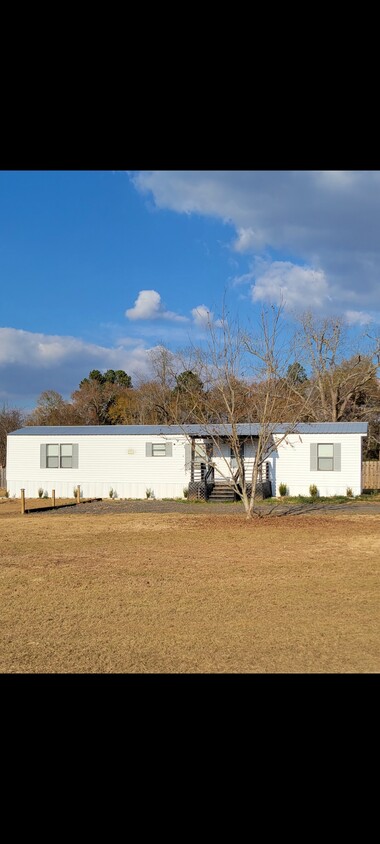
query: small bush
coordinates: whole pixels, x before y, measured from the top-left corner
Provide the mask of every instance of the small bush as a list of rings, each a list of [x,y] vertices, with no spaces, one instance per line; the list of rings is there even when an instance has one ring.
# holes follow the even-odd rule
[[[185,487],[183,489],[183,496],[186,500],[188,497],[188,489],[189,488]]]
[[[49,498],[48,491],[45,490],[42,497],[45,499],[48,499]]]
[[[73,490],[73,497],[76,498],[77,496],[77,487],[74,487]]]
[[[153,499],[154,497],[154,491],[150,488],[146,488],[146,498],[149,499]]]
[[[347,487],[346,492],[346,496],[349,498],[353,498],[353,492],[351,487]]]
[[[9,492],[7,489],[4,494],[6,498],[9,498]]]
[[[43,496],[44,492],[43,488],[39,488],[38,491],[38,497],[41,499]]]
[[[118,494],[116,490],[116,489],[111,488],[109,491],[109,497],[112,499],[116,499],[118,498]]]
[[[312,498],[316,498],[318,495],[318,489],[316,485],[315,484],[311,484],[309,487],[309,491],[310,495]]]
[[[282,498],[283,497],[287,495],[287,485],[284,483],[280,483],[279,486],[279,494]]]

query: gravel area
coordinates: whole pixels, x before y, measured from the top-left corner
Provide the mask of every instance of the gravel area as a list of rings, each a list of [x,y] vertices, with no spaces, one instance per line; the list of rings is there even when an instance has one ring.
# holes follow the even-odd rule
[[[245,516],[244,508],[242,502],[232,503],[203,503],[155,500],[102,500],[82,503],[78,506],[62,506],[55,509],[47,509],[43,511],[30,512],[29,515],[45,517],[50,516],[55,518],[64,515],[78,516],[91,514],[150,513],[179,513],[183,515],[191,514],[224,515],[238,515]],[[293,504],[289,505],[277,504],[258,504],[254,511],[261,515],[280,516],[287,514],[291,515],[336,514],[343,513],[380,515],[380,501],[372,502],[353,502],[347,503]]]

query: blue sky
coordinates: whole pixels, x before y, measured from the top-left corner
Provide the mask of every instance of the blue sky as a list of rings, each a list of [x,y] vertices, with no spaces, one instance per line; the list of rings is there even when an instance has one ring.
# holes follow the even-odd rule
[[[0,404],[31,408],[42,390],[55,389],[67,398],[90,369],[125,368],[135,381],[149,372],[147,351],[162,342],[172,349],[202,340],[207,310],[217,317],[225,294],[229,310],[253,321],[264,303],[284,301],[289,314],[309,307],[317,315],[339,313],[359,330],[370,324],[375,328],[380,320],[380,172],[183,171],[101,172],[71,172],[0,172],[0,268],[1,290],[0,345]]]

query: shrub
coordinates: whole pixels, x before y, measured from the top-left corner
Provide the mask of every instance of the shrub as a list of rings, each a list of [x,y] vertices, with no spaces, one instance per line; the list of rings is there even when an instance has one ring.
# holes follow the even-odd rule
[[[43,488],[39,488],[38,491],[38,497],[40,498],[44,497],[43,496],[44,491]]]
[[[49,492],[45,490],[45,492],[44,492],[42,497],[45,499],[47,499],[49,497],[48,493]]]
[[[74,487],[73,490],[73,497],[76,498],[77,496],[77,487]]]
[[[183,496],[185,499],[188,498],[188,489],[189,488],[185,487],[183,489]]]
[[[353,492],[351,487],[347,487],[346,492],[346,496],[350,498],[353,498]]]
[[[287,485],[284,483],[280,483],[279,486],[279,494],[282,498],[283,497],[287,495]]]
[[[309,487],[310,496],[315,499],[318,495],[318,489],[316,485],[315,484],[311,484]]]
[[[154,491],[150,488],[146,488],[146,498],[149,499],[153,499],[154,497]]]
[[[109,497],[112,499],[116,499],[118,498],[118,494],[116,490],[116,489],[111,488],[109,491]]]
[[[9,492],[7,489],[4,494],[6,498],[9,498]]]

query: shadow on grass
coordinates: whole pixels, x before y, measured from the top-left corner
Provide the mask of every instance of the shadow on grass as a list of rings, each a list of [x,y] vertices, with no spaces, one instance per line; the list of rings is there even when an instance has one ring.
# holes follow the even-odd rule
[[[294,504],[285,505],[280,503],[272,505],[264,505],[260,508],[254,507],[254,514],[262,518],[273,515],[277,517],[284,516],[292,516],[318,512],[328,512],[350,508],[351,509],[355,502],[342,501],[334,503],[330,502],[316,502],[303,502],[298,505]]]
[[[36,513],[47,512],[53,510],[55,511],[64,509],[65,508],[80,506],[82,504],[86,504],[101,501],[103,500],[100,498],[92,498],[90,499],[81,499],[81,500],[78,506],[78,501],[68,502],[64,504],[58,504],[38,507],[28,508],[25,509],[25,514],[31,514]]]

